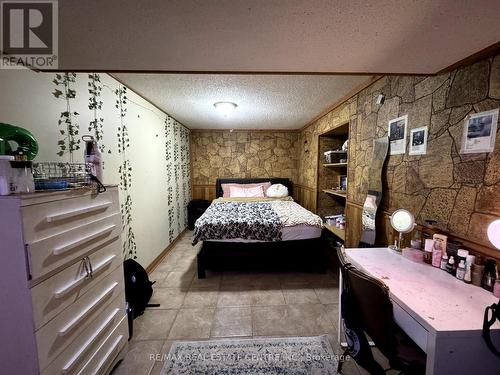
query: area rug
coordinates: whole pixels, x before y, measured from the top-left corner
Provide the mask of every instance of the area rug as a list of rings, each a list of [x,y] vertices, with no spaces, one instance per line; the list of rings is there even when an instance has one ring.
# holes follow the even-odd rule
[[[336,374],[337,359],[326,336],[317,336],[315,337],[292,337],[248,339],[228,339],[201,341],[177,341],[173,343],[161,372],[162,375],[207,374],[298,374],[311,375]]]

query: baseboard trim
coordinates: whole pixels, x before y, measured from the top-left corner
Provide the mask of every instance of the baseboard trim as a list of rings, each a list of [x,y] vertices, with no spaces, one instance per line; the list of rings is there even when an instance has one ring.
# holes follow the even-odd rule
[[[165,249],[146,267],[146,272],[149,274],[155,270],[156,268],[169,253],[171,250],[182,236],[188,231],[188,230],[187,226]]]

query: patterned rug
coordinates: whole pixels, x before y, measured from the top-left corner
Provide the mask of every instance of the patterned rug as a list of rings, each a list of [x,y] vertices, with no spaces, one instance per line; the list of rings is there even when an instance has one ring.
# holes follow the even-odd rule
[[[293,374],[316,375],[336,374],[337,359],[326,336],[311,337],[262,338],[256,339],[228,339],[201,341],[177,341],[173,343],[161,372],[162,375],[215,374]]]

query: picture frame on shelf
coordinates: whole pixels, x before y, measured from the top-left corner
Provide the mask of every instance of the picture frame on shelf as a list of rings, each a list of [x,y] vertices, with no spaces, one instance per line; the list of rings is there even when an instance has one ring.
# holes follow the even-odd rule
[[[461,149],[461,154],[482,153],[494,151],[498,121],[499,109],[496,109],[473,114],[466,117],[464,121],[464,125]]]

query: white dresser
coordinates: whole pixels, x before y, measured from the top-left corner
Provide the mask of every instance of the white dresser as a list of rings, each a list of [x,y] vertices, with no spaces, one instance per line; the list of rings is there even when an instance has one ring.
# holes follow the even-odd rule
[[[122,246],[120,236],[122,227],[117,187],[108,187],[105,193],[97,194],[85,189],[69,191],[0,197],[0,373],[9,375],[104,374],[108,373],[117,361],[123,357],[128,340],[128,325],[125,308]]]

